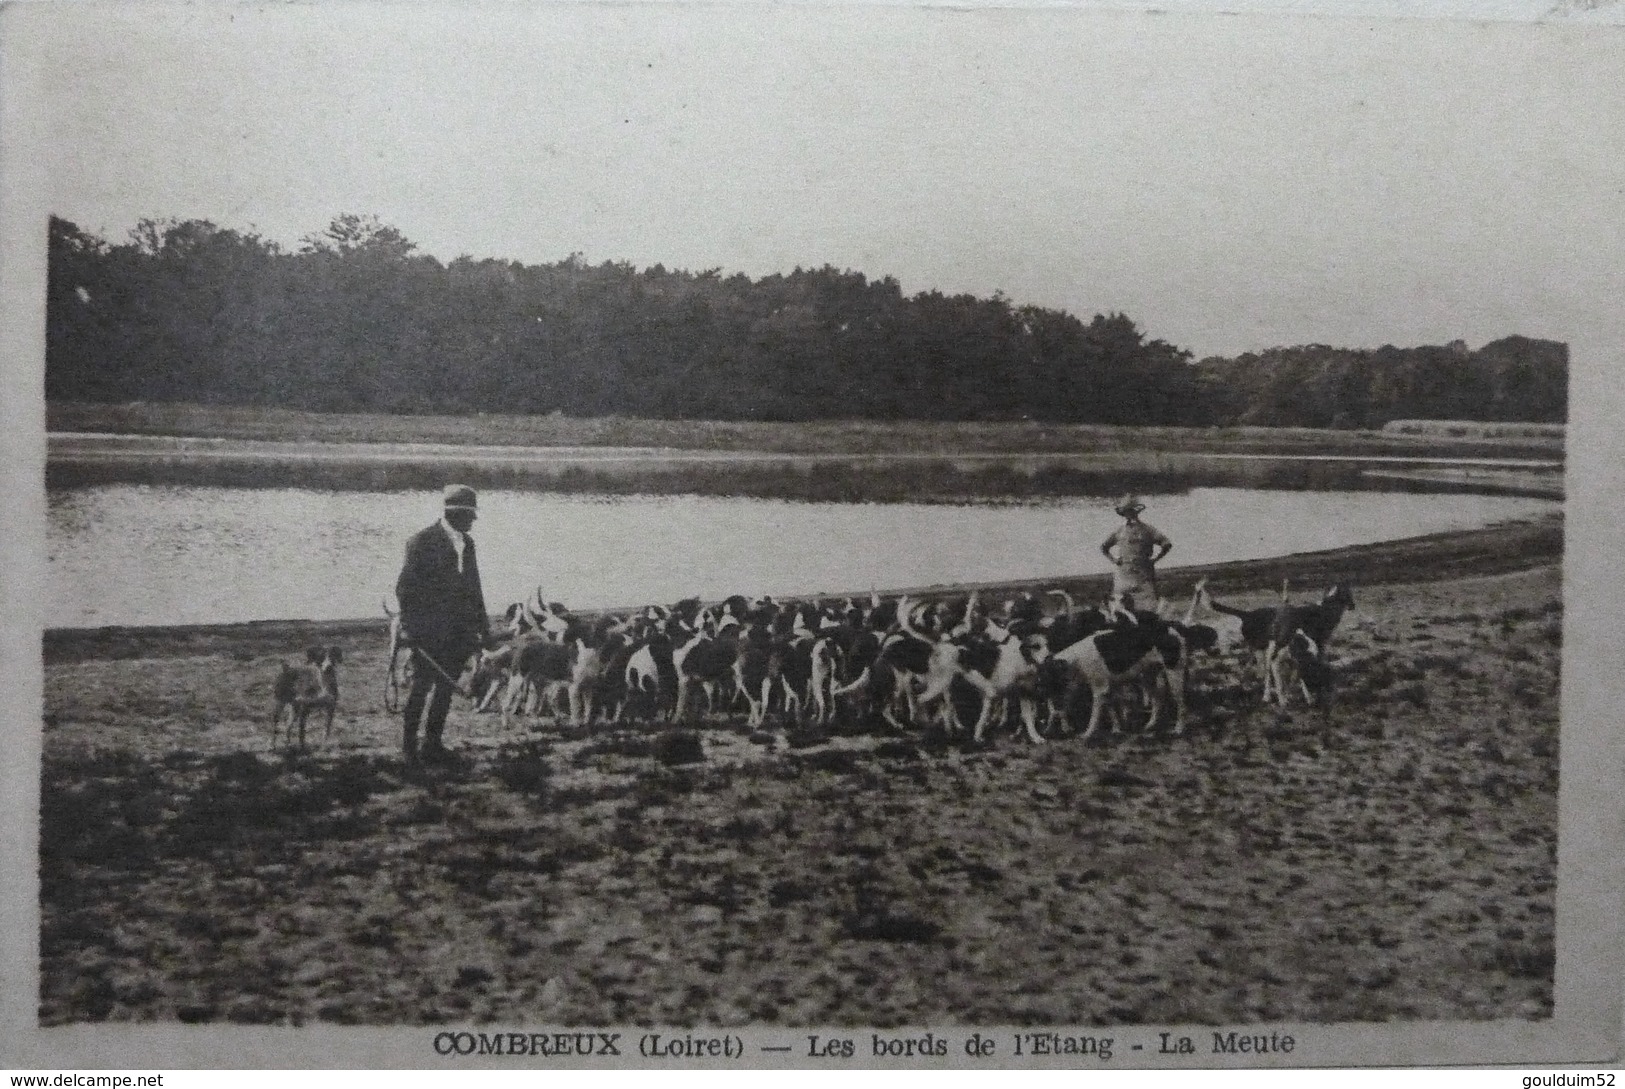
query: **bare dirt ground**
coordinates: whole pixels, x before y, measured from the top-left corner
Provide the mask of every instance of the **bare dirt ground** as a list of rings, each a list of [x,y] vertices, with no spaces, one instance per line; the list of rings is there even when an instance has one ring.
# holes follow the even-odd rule
[[[747,733],[737,717],[702,724],[702,762],[671,765],[662,727],[572,729],[528,720],[512,732],[458,704],[448,729],[456,766],[414,771],[401,763],[397,722],[380,707],[383,643],[372,634],[343,636],[345,686],[334,733],[301,756],[269,751],[270,688],[278,658],[298,656],[298,632],[268,649],[267,635],[48,639],[41,826],[42,1024],[97,1021],[743,1025],[1129,1024],[1549,1017],[1552,1013],[1561,585],[1555,554],[1495,573],[1363,585],[1335,643],[1338,689],[1327,710],[1261,708],[1253,668],[1233,649],[1207,658],[1194,673],[1192,728],[1184,735],[1130,734],[1029,745],[1005,733],[981,750],[931,734],[839,729],[830,737]],[[1262,605],[1268,592],[1234,590],[1220,600]]]

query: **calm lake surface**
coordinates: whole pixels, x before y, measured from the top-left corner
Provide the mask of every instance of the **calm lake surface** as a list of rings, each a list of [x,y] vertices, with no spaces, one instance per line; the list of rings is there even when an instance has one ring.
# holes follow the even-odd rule
[[[702,497],[605,497],[494,490],[482,493],[474,532],[488,603],[494,611],[542,586],[548,597],[578,608],[674,601],[689,595],[832,593],[962,582],[1073,575],[1107,570],[1097,546],[1117,523],[1106,498],[962,506],[911,504],[822,504]],[[439,494],[112,485],[49,491],[47,625],[66,627],[211,623],[274,619],[337,619],[378,616],[399,570],[406,538],[439,517]],[[1146,518],[1176,542],[1169,565],[1271,556],[1478,526],[1541,515],[1560,506],[1551,500],[1475,495],[1198,489],[1175,495],[1148,495]]]

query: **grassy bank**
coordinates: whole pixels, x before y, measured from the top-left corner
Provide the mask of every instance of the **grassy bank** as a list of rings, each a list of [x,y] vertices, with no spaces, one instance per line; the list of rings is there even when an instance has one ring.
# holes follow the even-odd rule
[[[91,432],[324,442],[421,442],[534,446],[637,446],[692,450],[749,451],[795,454],[966,453],[1011,453],[1146,452],[1527,457],[1561,457],[1563,439],[1549,435],[1461,436],[1299,428],[1187,428],[1048,425],[1028,422],[838,421],[766,423],[547,416],[408,416],[377,414],[330,414],[228,406],[155,403],[107,404],[53,402],[47,405],[46,428],[54,432]]]
[[[1171,494],[1202,486],[1315,489],[1444,490],[1431,482],[1378,482],[1353,465],[1299,462],[1201,462],[1184,454],[1146,453],[1101,455],[1050,463],[987,464],[941,461],[662,461],[652,459],[613,463],[540,460],[534,462],[458,457],[421,461],[266,459],[197,458],[185,455],[97,459],[53,458],[47,465],[47,486],[68,487],[121,483],[238,487],[292,487],[355,491],[438,490],[450,475],[477,488],[624,495],[688,494],[792,499],[815,502],[954,501],[1119,494],[1126,490]]]
[[[474,487],[617,495],[688,494],[789,499],[813,502],[949,502],[1113,495],[1127,490],[1168,495],[1199,487],[1314,490],[1449,491],[1560,497],[1562,476],[1554,470],[1514,472],[1483,468],[1472,474],[1373,472],[1358,462],[1308,460],[1291,456],[1216,458],[1207,453],[1157,450],[1113,450],[1087,454],[957,455],[881,454],[850,455],[622,450],[606,455],[534,447],[534,453],[476,447],[442,447],[430,452],[404,444],[253,446],[250,440],[211,440],[211,445],[154,439],[143,445],[63,438],[51,440],[47,465],[47,486],[63,488],[107,484],[306,488],[341,491],[438,490],[450,475]]]

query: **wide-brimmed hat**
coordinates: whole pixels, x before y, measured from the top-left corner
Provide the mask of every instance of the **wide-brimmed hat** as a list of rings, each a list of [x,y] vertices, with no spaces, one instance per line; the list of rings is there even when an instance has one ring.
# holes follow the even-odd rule
[[[443,506],[448,510],[458,509],[477,510],[476,493],[472,488],[462,485],[447,485],[444,490]]]
[[[1131,494],[1123,497],[1118,502],[1114,509],[1119,516],[1126,516],[1131,513],[1137,513],[1146,509],[1144,504],[1135,496]]]

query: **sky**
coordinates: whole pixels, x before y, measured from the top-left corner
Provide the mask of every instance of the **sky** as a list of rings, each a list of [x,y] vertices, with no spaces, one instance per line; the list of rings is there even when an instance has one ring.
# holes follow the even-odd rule
[[[140,217],[204,218],[294,245],[342,211],[375,214],[432,254],[549,262],[568,256],[759,275],[827,264],[900,280],[905,291],[1003,292],[1017,303],[1131,315],[1147,333],[1207,356],[1311,341],[1358,347],[1489,340],[1515,332],[1601,346],[1621,343],[1617,299],[1625,296],[1625,98],[1618,85],[1625,42],[1618,6],[1568,0],[1551,23],[1521,25],[1378,18],[1270,18],[1097,10],[655,4],[194,7],[56,5],[10,18],[12,56],[28,60],[45,205],[84,228],[119,240]],[[1548,14],[1542,1],[1486,0],[1488,15],[1513,20]],[[1388,16],[1409,10],[1403,0],[1345,0],[1357,10]]]

